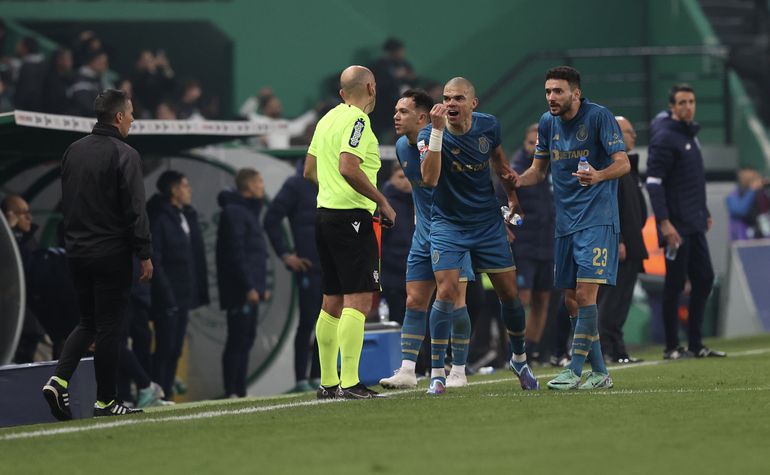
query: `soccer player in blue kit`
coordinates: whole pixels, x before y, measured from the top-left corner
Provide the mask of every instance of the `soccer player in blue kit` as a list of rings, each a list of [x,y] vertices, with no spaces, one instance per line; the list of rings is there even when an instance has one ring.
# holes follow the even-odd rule
[[[395,107],[394,122],[397,135],[401,136],[396,144],[396,154],[400,165],[412,185],[412,195],[415,207],[415,229],[407,261],[406,282],[406,310],[401,333],[402,365],[391,377],[380,379],[381,386],[390,389],[414,388],[417,384],[415,366],[425,333],[428,307],[436,285],[432,268],[429,237],[431,225],[431,210],[433,199],[433,190],[424,183],[420,168],[420,155],[417,145],[417,135],[429,122],[433,100],[424,90],[412,89],[404,92]],[[465,370],[470,339],[471,325],[465,301],[467,281],[475,279],[471,267],[470,256],[466,254],[460,274],[460,292],[454,304],[451,333],[453,364],[446,382],[446,387],[462,387],[467,385]]]
[[[430,236],[432,265],[437,285],[437,294],[429,319],[431,334],[431,381],[428,394],[442,394],[445,387],[444,355],[448,341],[452,316],[460,291],[459,274],[465,254],[470,253],[475,272],[488,273],[501,304],[501,317],[508,331],[513,352],[510,367],[518,377],[522,388],[528,390],[539,389],[539,384],[527,363],[524,343],[525,311],[518,297],[514,262],[492,183],[490,168],[500,177],[514,178],[501,145],[501,127],[494,116],[473,112],[478,103],[472,83],[464,78],[458,77],[450,80],[444,87],[442,104],[435,104],[430,113],[432,124],[423,129],[418,136],[418,145],[421,155],[421,169],[424,182],[434,188]],[[511,209],[520,209],[512,181],[502,180]]]
[[[582,97],[579,71],[562,65],[546,72],[545,93],[549,109],[539,120],[538,138],[532,166],[520,175],[512,177],[515,187],[530,186],[544,179],[550,162],[556,210],[555,253],[555,286],[565,289],[565,299],[573,326],[572,361],[557,377],[548,383],[548,387],[555,390],[610,388],[613,384],[603,360],[598,332],[597,297],[599,285],[615,285],[618,262],[619,222],[617,198],[617,178],[629,172],[630,163],[625,151],[622,133],[614,116],[609,110]],[[581,386],[582,368],[589,353],[592,369]],[[584,157],[589,161],[588,170],[577,171],[579,160]]]

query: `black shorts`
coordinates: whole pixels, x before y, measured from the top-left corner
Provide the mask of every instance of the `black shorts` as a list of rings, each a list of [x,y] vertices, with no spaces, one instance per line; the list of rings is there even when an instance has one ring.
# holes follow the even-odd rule
[[[322,287],[324,295],[344,295],[356,293],[380,291],[380,287],[378,242],[373,227],[372,216],[367,210],[359,209],[342,210],[319,208],[316,215],[316,243],[322,270]]]
[[[517,276],[517,282],[519,290],[531,290],[536,292],[552,290],[554,279],[554,265],[553,261],[521,258],[516,258]]]

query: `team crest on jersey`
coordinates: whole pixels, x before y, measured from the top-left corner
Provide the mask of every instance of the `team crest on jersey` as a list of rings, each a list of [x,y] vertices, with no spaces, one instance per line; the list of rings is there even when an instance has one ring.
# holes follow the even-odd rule
[[[489,152],[490,146],[489,141],[483,136],[479,138],[479,152],[483,154],[487,154]]]
[[[439,262],[440,254],[439,256],[439,251],[435,250],[432,253],[432,262],[433,264],[437,264]]]
[[[349,145],[354,148],[358,146],[360,142],[365,126],[365,121],[360,117],[355,123],[353,129],[349,142]]]
[[[577,130],[576,136],[577,140],[581,141],[585,141],[587,139],[588,135],[587,128],[586,130],[585,124],[580,124],[578,127],[578,132]]]
[[[456,147],[451,149],[450,150],[453,155],[459,155],[461,153],[461,149],[460,149]]]
[[[556,134],[555,134],[552,140],[554,141],[558,141],[560,139],[560,135],[558,133]]]
[[[417,144],[418,151],[422,154],[428,151],[428,147],[425,141],[426,140],[419,140]]]

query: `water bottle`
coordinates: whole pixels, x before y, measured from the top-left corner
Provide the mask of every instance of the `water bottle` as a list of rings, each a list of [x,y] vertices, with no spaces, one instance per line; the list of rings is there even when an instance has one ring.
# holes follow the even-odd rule
[[[588,161],[586,157],[581,157],[578,164],[577,171],[588,171],[590,168]],[[589,184],[580,182],[581,187],[582,186],[589,186],[587,185]]]
[[[507,206],[503,206],[500,208],[504,221],[508,222],[514,226],[519,226],[522,224],[523,220],[519,214],[515,213],[511,214],[511,209]]]
[[[378,311],[379,319],[381,323],[389,322],[389,307],[385,299],[381,297],[379,304]]]
[[[670,261],[674,261],[676,258],[678,251],[679,245],[667,245],[665,251],[665,259]]]

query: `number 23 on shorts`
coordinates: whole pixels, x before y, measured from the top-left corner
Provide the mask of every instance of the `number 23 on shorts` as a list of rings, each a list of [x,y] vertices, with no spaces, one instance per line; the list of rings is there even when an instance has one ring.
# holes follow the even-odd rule
[[[597,267],[606,267],[607,261],[607,256],[608,252],[607,248],[599,248],[597,247],[592,250],[594,256],[592,262],[593,265]]]

